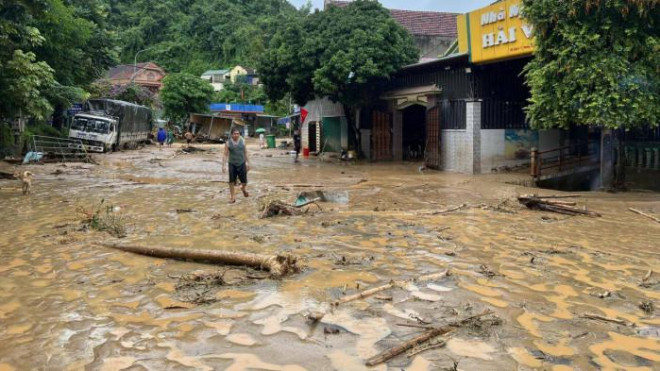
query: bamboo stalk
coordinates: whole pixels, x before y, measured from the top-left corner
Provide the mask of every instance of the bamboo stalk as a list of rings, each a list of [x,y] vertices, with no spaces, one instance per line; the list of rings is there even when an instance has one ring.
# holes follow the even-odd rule
[[[367,360],[365,364],[371,367],[387,361],[388,360],[433,338],[447,333],[451,331],[456,327],[461,326],[477,318],[490,314],[491,310],[486,310],[480,314],[466,318],[457,322],[438,328],[434,328],[404,343],[389,349]]]
[[[342,297],[333,302],[333,305],[337,306],[337,305],[360,299],[368,297],[382,291],[398,286],[404,286],[408,282],[422,282],[434,280],[445,277],[449,275],[449,269],[442,272],[425,275],[409,281],[396,281],[392,280],[387,284],[370,289],[351,295]]]
[[[658,218],[643,212],[637,209],[631,208],[628,209],[633,212],[651,219],[658,223],[660,223],[660,219]]]
[[[296,258],[290,255],[263,255],[248,253],[237,253],[206,249],[171,248],[159,247],[149,247],[133,245],[108,244],[104,243],[100,245],[108,247],[138,254],[162,258],[181,259],[207,262],[220,263],[229,265],[246,266],[257,269],[269,271],[273,276],[280,277],[299,270]]]
[[[395,287],[396,285],[395,281],[391,281],[387,284],[370,289],[351,295],[340,298],[332,304],[336,306],[341,304],[355,300],[361,299],[372,295],[385,290],[391,288]]]

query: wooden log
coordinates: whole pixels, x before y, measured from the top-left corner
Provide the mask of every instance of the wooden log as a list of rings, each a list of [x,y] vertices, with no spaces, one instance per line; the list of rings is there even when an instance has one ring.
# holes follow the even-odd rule
[[[455,328],[463,325],[477,318],[490,314],[491,310],[486,310],[480,314],[473,316],[464,319],[439,328],[434,328],[425,332],[422,334],[404,343],[389,349],[375,356],[368,359],[365,364],[371,367],[387,361],[392,358],[409,350],[433,338],[447,333],[451,331]]]
[[[633,208],[629,208],[629,210],[633,212],[651,219],[658,223],[660,223],[660,219],[649,214],[643,212],[637,209]]]
[[[155,257],[218,263],[230,265],[245,266],[261,270],[266,270],[276,277],[281,277],[291,273],[298,272],[297,260],[294,256],[288,255],[264,255],[248,253],[237,253],[206,249],[175,248],[155,247],[149,247],[133,245],[108,244],[104,243],[102,245],[108,247],[128,252]]]

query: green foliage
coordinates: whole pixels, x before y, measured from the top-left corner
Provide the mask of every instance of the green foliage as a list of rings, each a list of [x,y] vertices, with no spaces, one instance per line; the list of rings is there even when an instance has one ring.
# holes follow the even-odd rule
[[[4,97],[0,105],[0,117],[13,118],[16,114],[28,117],[42,118],[50,114],[54,106],[61,110],[72,102],[84,99],[86,95],[84,88],[103,73],[116,59],[113,34],[106,29],[104,0],[3,0],[0,10],[0,92]]]
[[[660,118],[660,36],[658,3],[653,1],[625,0],[567,0],[563,1],[545,0],[524,0],[524,16],[534,27],[536,49],[533,60],[525,67],[524,74],[531,91],[531,97],[526,113],[532,125],[539,128],[567,127],[571,124],[600,125],[611,128],[623,127],[628,128],[646,124],[657,126]]]
[[[194,75],[183,73],[174,73],[166,76],[163,80],[163,88],[160,95],[164,109],[164,116],[171,120],[181,122],[185,120],[190,113],[201,113],[209,111],[209,106],[213,93],[213,88],[208,82]]]
[[[239,80],[235,83],[228,82],[223,84],[223,90],[214,93],[213,98],[213,102],[221,102],[232,103],[236,102],[263,105],[267,103],[268,99],[264,91],[263,87],[256,86],[248,84]]]
[[[110,19],[119,33],[121,49],[121,59],[123,63],[133,63],[135,55],[138,51],[147,48],[151,49],[140,54],[140,59],[153,61],[170,72],[187,72],[198,76],[206,70],[237,64],[251,65],[262,52],[273,34],[287,19],[295,14],[295,9],[287,0],[259,0],[243,1],[221,0],[167,0],[155,2],[151,0],[115,0],[110,3]]]
[[[8,123],[0,122],[0,156],[4,157],[12,153],[12,148],[14,144],[14,139],[11,127]]]
[[[52,107],[43,93],[54,84],[53,71],[46,62],[36,62],[36,57],[34,53],[30,52],[26,53],[21,50],[15,50],[11,59],[5,63],[0,71],[0,86],[2,86],[3,99],[0,105],[0,116],[12,118],[17,115],[28,116],[33,116],[37,118],[43,118],[51,111]]]
[[[317,96],[327,96],[348,106],[360,106],[374,99],[380,86],[389,80],[390,76],[402,66],[414,62],[418,56],[411,35],[391,18],[389,12],[376,1],[358,0],[345,7],[331,7],[325,11],[307,15],[303,14],[289,22],[275,34],[258,65],[261,78],[266,87],[266,92],[271,99],[278,100],[290,91],[296,103],[303,104]]]
[[[126,236],[126,232],[127,230],[125,220],[119,211],[116,211],[116,207],[112,205],[105,205],[105,201],[103,198],[98,205],[90,210],[81,206],[77,208],[78,213],[82,215],[83,219],[83,224],[89,228],[99,231],[106,232],[115,237],[122,238]]]

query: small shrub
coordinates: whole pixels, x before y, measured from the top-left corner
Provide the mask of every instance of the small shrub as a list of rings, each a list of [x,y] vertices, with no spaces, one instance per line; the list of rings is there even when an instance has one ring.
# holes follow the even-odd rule
[[[83,217],[83,223],[89,228],[99,231],[106,232],[115,237],[122,238],[126,236],[126,225],[123,217],[119,212],[115,212],[115,206],[111,205],[104,205],[104,198],[96,207],[89,210],[79,206],[77,210]]]

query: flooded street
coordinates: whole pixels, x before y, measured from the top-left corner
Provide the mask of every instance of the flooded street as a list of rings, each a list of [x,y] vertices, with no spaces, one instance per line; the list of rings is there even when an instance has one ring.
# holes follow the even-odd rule
[[[523,208],[514,197],[524,193],[562,194],[514,185],[526,175],[500,174],[473,176],[418,170],[419,164],[380,163],[346,164],[309,159],[297,164],[281,150],[253,150],[248,199],[238,193],[236,204],[228,204],[227,174],[220,174],[221,145],[190,154],[152,147],[94,157],[100,165],[73,163],[23,166],[35,174],[32,196],[21,196],[18,180],[0,180],[0,226],[0,370],[183,370],[187,369],[266,370],[438,370],[455,366],[461,370],[657,370],[660,359],[660,224],[628,211],[629,206],[659,216],[660,193],[581,193],[576,202],[602,214],[602,218],[573,217]],[[305,269],[279,280],[266,278],[262,272],[240,268],[142,256],[105,247],[101,243],[212,249],[235,252],[296,255]],[[366,359],[423,333],[428,326],[441,326],[485,311],[493,310],[493,320],[459,328],[444,337],[446,345],[409,355],[403,354],[372,368],[364,366]],[[273,199],[293,203],[299,191],[348,191],[349,202],[308,205],[306,215],[259,218],[264,204]],[[82,225],[84,211],[107,213],[125,228],[123,239]],[[193,272],[219,273],[222,283],[189,290],[185,278]],[[334,300],[393,281],[405,284],[334,307]],[[449,269],[449,277],[417,282],[412,279]],[[304,317],[313,311],[326,314],[315,324]],[[0,170],[12,173],[12,166],[2,162]]]

